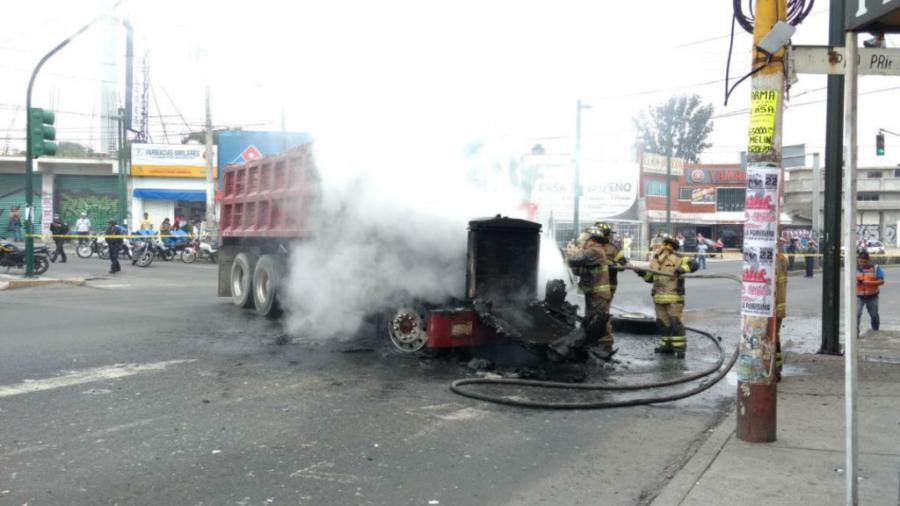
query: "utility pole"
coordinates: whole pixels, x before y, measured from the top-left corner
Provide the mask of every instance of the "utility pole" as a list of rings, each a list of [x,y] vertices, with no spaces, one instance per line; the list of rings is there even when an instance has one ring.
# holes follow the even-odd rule
[[[573,232],[573,238],[577,238],[580,232],[579,207],[580,207],[581,187],[580,179],[582,158],[581,151],[581,111],[584,109],[589,109],[593,106],[584,103],[578,98],[576,108],[576,126],[575,149],[575,175],[574,188]]]
[[[673,234],[671,219],[671,205],[672,203],[671,192],[672,166],[673,136],[670,132],[667,149],[666,166],[666,231],[669,235]]]
[[[813,154],[813,159],[812,182],[811,187],[813,199],[812,200],[812,236],[817,242],[819,239],[819,234],[821,233],[820,212],[821,197],[820,193],[821,179],[820,154],[818,151]]]
[[[785,82],[784,67],[784,49],[768,54],[756,48],[777,22],[786,16],[786,0],[776,0],[772,2],[756,2],[753,32],[754,45],[752,68],[750,126],[748,145],[747,187],[743,281],[741,306],[742,320],[742,335],[738,360],[737,413],[737,434],[740,439],[750,442],[770,442],[776,440],[777,386],[775,379],[775,337],[777,322],[775,317],[776,285],[775,267],[780,230],[779,218],[784,172],[782,165],[782,125]]]
[[[127,178],[126,151],[127,127],[126,122],[125,109],[119,107],[117,116],[118,148],[117,155],[118,169],[118,199],[119,203],[118,207],[117,220],[119,224],[124,226],[127,215]],[[129,223],[129,228],[133,225]]]
[[[205,140],[205,155],[207,164],[206,177],[206,231],[213,237],[217,237],[217,229],[215,209],[215,197],[216,179],[214,176],[213,136],[211,112],[210,87],[208,81],[205,87],[205,111],[206,115]]]
[[[824,229],[823,237],[824,247],[819,249],[823,254],[822,317],[822,341],[819,353],[836,355],[840,355],[840,297],[841,287],[839,283],[841,266],[841,208],[836,203],[841,201],[843,160],[843,128],[844,75],[827,75],[827,99],[824,202],[828,203],[824,209]],[[838,48],[844,44],[845,0],[830,0],[829,45]]]

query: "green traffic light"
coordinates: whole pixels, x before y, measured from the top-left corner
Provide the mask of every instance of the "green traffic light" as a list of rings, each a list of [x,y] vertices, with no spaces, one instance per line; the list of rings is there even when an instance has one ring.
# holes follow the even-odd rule
[[[28,142],[31,144],[32,156],[37,157],[44,155],[52,156],[56,154],[57,150],[56,143],[46,141],[52,141],[56,139],[56,129],[52,126],[55,122],[55,115],[52,111],[39,108],[33,108],[29,111],[31,123]]]

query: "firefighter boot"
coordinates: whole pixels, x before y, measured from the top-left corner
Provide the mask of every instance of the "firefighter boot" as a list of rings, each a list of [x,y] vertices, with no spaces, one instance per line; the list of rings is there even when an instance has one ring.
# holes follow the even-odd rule
[[[672,354],[674,350],[671,343],[671,328],[660,319],[657,319],[656,323],[661,336],[658,344],[654,351],[655,353],[662,354]]]
[[[680,318],[676,318],[672,317],[672,336],[670,341],[676,358],[684,359],[686,353],[687,343],[686,330],[683,324],[681,323]]]

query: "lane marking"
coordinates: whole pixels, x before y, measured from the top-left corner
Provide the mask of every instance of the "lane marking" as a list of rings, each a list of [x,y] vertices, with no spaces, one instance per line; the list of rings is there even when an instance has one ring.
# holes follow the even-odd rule
[[[186,360],[174,360],[143,364],[116,364],[111,366],[92,368],[79,371],[74,371],[66,375],[36,380],[27,380],[21,383],[5,386],[0,386],[0,398],[61,388],[93,382],[120,378],[134,375],[145,372],[150,372],[163,370],[172,365],[195,362],[196,358]]]

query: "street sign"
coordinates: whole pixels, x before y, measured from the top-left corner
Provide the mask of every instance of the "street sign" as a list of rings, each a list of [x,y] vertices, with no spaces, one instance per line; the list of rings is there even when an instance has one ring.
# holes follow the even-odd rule
[[[845,2],[846,8],[846,18],[845,30],[850,31],[863,31],[893,33],[900,31],[900,0],[849,0]]]
[[[844,74],[846,65],[843,47],[813,46],[792,46],[789,61],[792,73],[803,74]],[[895,76],[900,75],[900,49],[894,48],[858,48],[858,70],[861,75],[876,75]]]

